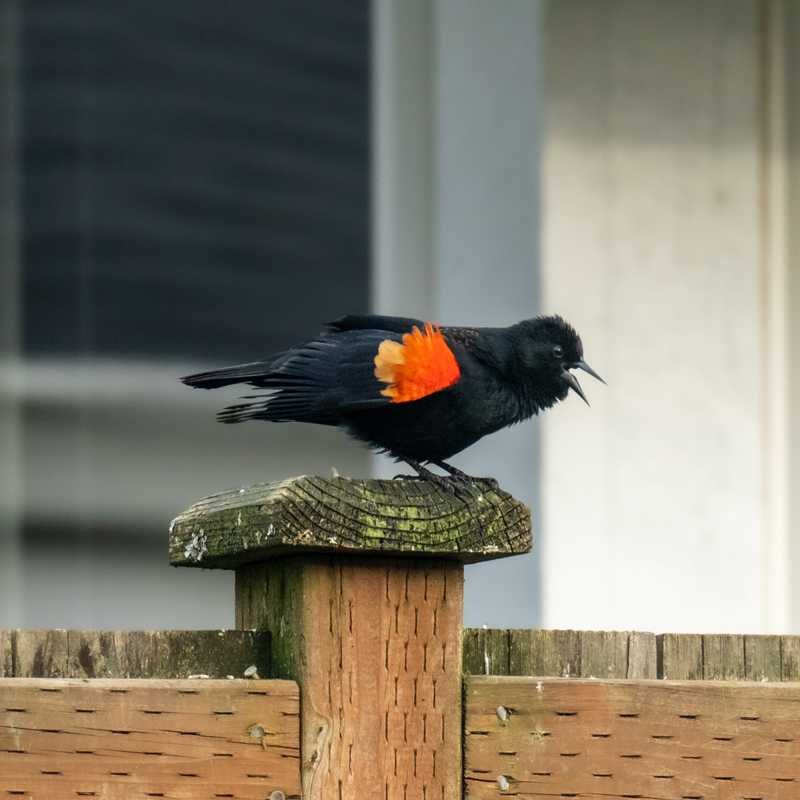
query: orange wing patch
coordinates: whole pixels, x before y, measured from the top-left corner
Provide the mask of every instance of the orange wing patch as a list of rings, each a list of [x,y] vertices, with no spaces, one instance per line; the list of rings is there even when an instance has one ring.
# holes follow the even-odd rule
[[[392,402],[399,403],[414,401],[441,390],[455,383],[460,378],[460,369],[455,357],[438,327],[426,322],[424,333],[415,325],[411,333],[403,334],[402,343],[391,340],[381,342],[375,360],[375,378],[388,385],[380,394],[391,398]]]

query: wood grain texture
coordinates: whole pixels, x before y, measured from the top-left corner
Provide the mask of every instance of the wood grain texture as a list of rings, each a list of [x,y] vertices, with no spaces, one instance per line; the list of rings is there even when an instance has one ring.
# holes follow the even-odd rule
[[[275,483],[230,490],[202,500],[174,520],[170,528],[170,561],[177,566],[229,568],[289,553],[308,552],[358,552],[446,557],[469,563],[530,551],[532,544],[530,509],[506,493],[483,482],[474,482],[452,494],[437,484],[424,481],[329,479],[305,476]]]
[[[782,666],[781,637],[773,635],[746,635],[744,641],[745,679],[751,681],[782,681]]]
[[[658,677],[667,679],[680,680],[692,680],[703,679],[703,640],[701,635],[695,634],[675,634],[670,633],[657,636],[658,654]]]
[[[629,634],[627,672],[626,677],[632,679],[657,679],[657,645],[655,633],[632,631]]]
[[[74,800],[78,797],[93,797],[108,800],[142,800],[155,797],[192,799],[265,800],[273,792],[282,792],[285,798],[300,798],[299,689],[291,681],[109,681],[12,679],[0,680],[0,795],[45,800]]]
[[[236,581],[237,624],[272,632],[273,674],[298,680],[302,693],[303,791],[304,800],[360,800],[368,797],[383,800],[459,800],[461,785],[461,625],[463,610],[463,565],[451,561],[405,560],[308,555],[239,568]]]
[[[79,678],[184,678],[197,675],[213,678],[244,677],[244,671],[254,665],[260,677],[269,677],[270,670],[269,633],[244,630],[174,631],[18,630],[0,630],[0,677]]]
[[[502,675],[515,674],[510,671],[509,658],[509,636],[511,632],[504,629],[475,628],[464,630],[463,635],[463,670],[468,674]]]
[[[800,681],[800,636],[783,636],[781,639],[781,676],[783,681]]]
[[[657,651],[655,634],[645,632],[615,631],[591,631],[524,629],[501,630],[483,629],[465,629],[464,634],[464,670],[466,674],[513,675],[531,675],[553,677],[656,678]]]
[[[729,800],[747,798],[766,800],[786,800],[800,796],[800,684],[686,681],[619,681],[473,677],[466,680],[465,729],[465,781],[467,798],[494,798],[499,797],[652,798],[656,800]]]
[[[0,678],[13,676],[13,660],[11,630],[0,629]]]
[[[14,673],[14,677],[49,677],[53,678],[66,677],[69,671],[68,660],[68,638],[66,630],[12,630],[11,642]]]
[[[740,635],[722,634],[708,634],[703,636],[703,678],[707,680],[743,680],[745,676],[744,637]]]
[[[581,676],[599,678],[622,678],[627,677],[628,640],[630,635],[625,631],[582,631],[581,636]]]
[[[559,677],[575,677],[581,675],[581,632],[570,630],[511,630],[510,635],[510,675],[537,675]]]

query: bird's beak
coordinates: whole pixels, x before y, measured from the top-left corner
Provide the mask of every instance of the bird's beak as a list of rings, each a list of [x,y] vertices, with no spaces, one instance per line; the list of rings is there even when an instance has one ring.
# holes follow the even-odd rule
[[[598,374],[587,364],[581,360],[575,364],[575,367],[581,369],[586,372],[593,377],[603,383],[607,385],[605,380]]]
[[[587,405],[590,405],[576,377],[566,369],[563,369],[561,375],[562,378],[567,384],[571,388],[581,397]]]
[[[568,369],[564,368],[561,375],[563,379],[587,405],[590,405],[577,379]],[[596,379],[605,384],[606,383],[601,376],[600,376],[587,364],[582,360],[572,365],[576,368],[582,369]]]

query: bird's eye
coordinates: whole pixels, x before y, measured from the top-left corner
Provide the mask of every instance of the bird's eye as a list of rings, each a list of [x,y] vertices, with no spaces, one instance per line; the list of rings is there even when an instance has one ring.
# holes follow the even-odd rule
[[[556,345],[553,349],[553,356],[557,359],[561,359],[563,356],[563,349],[560,345]]]

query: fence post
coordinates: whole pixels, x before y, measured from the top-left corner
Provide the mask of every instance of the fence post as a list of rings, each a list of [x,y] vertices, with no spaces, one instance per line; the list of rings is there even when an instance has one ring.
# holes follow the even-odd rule
[[[236,627],[270,630],[272,637],[272,677],[297,679],[301,689],[302,775],[304,800],[457,800],[462,791],[462,629],[464,564],[526,552],[531,546],[530,514],[527,507],[483,481],[451,493],[428,482],[305,477],[225,492],[199,502],[173,522],[170,532],[170,559],[175,566],[236,569]]]

